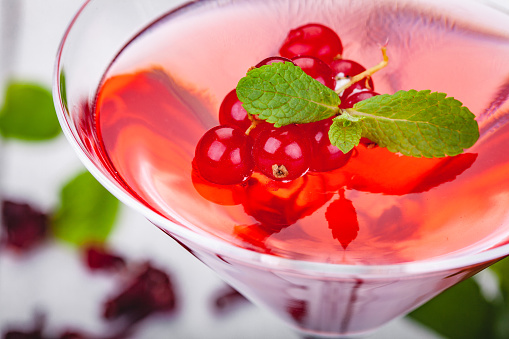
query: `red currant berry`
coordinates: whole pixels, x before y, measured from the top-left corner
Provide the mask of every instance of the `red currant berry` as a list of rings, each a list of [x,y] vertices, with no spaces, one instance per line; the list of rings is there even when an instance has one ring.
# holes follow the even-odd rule
[[[373,91],[367,90],[355,93],[346,98],[345,102],[342,102],[340,106],[342,108],[351,108],[357,103],[364,100],[371,98],[371,97],[379,95],[380,94]],[[368,145],[374,145],[374,142],[367,138],[363,137],[362,137],[360,141],[361,144]]]
[[[254,140],[258,139],[259,135],[264,131],[266,130],[270,130],[275,129],[274,125],[265,121],[261,120],[249,133],[249,136]]]
[[[251,121],[246,110],[242,106],[242,102],[238,99],[235,88],[226,95],[221,104],[219,111],[219,122],[221,125],[225,125],[237,127],[244,131],[251,125]]]
[[[308,140],[302,137],[303,132],[299,126],[293,124],[277,128],[264,130],[258,136],[253,145],[253,159],[257,169],[271,179],[281,181],[291,181],[305,174],[309,170],[310,152],[310,148]]]
[[[227,185],[240,183],[250,177],[253,171],[253,164],[251,155],[252,143],[252,139],[246,135],[243,131],[235,127],[221,125],[208,130],[202,137],[197,145],[195,153],[195,162],[196,168],[203,178],[213,183]]]
[[[319,58],[328,64],[341,55],[343,51],[343,47],[340,39],[336,33],[331,29],[321,24],[312,23],[297,28],[290,31],[283,44],[280,49],[280,55],[287,58],[291,58],[302,55],[306,55]]]
[[[349,82],[352,77],[361,73],[365,71],[365,67],[354,61],[345,59],[340,59],[332,62],[330,66],[332,70],[335,75],[336,83],[336,87],[338,88],[344,85]],[[357,82],[345,90],[340,95],[341,100],[343,101],[349,96],[353,93],[365,90],[374,90],[374,85],[373,81],[371,77],[368,77]],[[340,107],[344,108],[343,106]]]
[[[310,171],[317,172],[327,172],[344,166],[349,160],[353,152],[351,151],[345,154],[340,149],[330,143],[328,132],[333,122],[333,117],[304,125],[310,141],[311,151]]]
[[[353,60],[343,59],[338,59],[331,62],[330,66],[335,75],[341,78],[348,78],[363,72],[367,69],[361,65]]]
[[[339,95],[341,102],[343,103],[338,107],[343,108],[347,108],[342,104],[346,103],[347,99],[354,94],[366,91],[371,91],[371,89],[367,88],[367,84],[365,80],[364,79],[360,81],[355,83],[346,89]]]
[[[291,60],[287,58],[277,56],[273,56],[265,59],[258,63],[255,67],[258,68],[265,65],[270,65],[274,63],[280,63],[289,62],[293,63],[292,60]]]
[[[370,90],[365,90],[367,91],[363,91],[355,93],[351,95],[347,98],[346,99],[344,103],[342,103],[342,108],[352,108],[355,104],[359,102],[370,98],[378,95],[380,94]]]
[[[307,56],[300,56],[292,59],[295,65],[299,66],[305,73],[321,83],[326,86],[334,90],[336,85],[335,75],[330,67],[326,63],[319,59],[315,57]]]

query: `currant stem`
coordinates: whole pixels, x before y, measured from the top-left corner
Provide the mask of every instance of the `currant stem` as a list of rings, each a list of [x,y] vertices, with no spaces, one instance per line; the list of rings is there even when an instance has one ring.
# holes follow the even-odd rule
[[[251,124],[245,132],[246,135],[250,135],[249,134],[258,124],[262,122],[263,121],[255,118],[250,114],[248,114],[248,117],[250,121],[251,119]]]
[[[372,67],[352,77],[349,82],[334,91],[339,94],[341,93],[352,85],[361,80],[372,75],[378,71],[382,69],[388,65],[388,61],[389,61],[386,51],[386,46],[382,46],[381,48],[382,56],[383,54],[383,59],[379,64]]]

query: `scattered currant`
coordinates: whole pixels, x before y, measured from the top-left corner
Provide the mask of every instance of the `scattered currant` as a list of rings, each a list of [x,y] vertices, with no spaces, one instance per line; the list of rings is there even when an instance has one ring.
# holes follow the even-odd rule
[[[333,170],[344,166],[350,159],[352,151],[345,154],[330,142],[328,132],[332,123],[332,118],[328,118],[323,120],[303,125],[304,128],[310,141],[311,153],[310,171],[317,172],[324,172]]]
[[[287,58],[291,58],[302,55],[317,57],[329,64],[335,59],[340,58],[343,51],[342,42],[336,33],[330,28],[320,24],[315,23],[311,23],[292,30],[289,33],[280,49],[280,55]]]
[[[278,128],[268,129],[259,134],[253,145],[253,160],[257,169],[271,179],[279,181],[291,181],[305,174],[309,169],[311,156],[309,143],[307,139],[302,137],[303,132],[299,126],[293,124]]]
[[[244,133],[244,131],[235,127],[221,125],[208,130],[202,137],[197,145],[195,153],[195,164],[198,171],[204,179],[217,184],[238,184],[249,178],[253,170],[253,163],[251,155],[251,151],[252,139]]]
[[[319,59],[315,57],[307,56],[299,56],[292,59],[293,63],[298,66],[307,74],[324,85],[334,90],[336,85],[335,75],[330,67],[326,63]]]
[[[251,121],[246,110],[242,106],[242,102],[238,99],[235,88],[229,92],[223,100],[220,106],[219,113],[219,121],[221,125],[225,125],[237,127],[245,131],[251,125]]]

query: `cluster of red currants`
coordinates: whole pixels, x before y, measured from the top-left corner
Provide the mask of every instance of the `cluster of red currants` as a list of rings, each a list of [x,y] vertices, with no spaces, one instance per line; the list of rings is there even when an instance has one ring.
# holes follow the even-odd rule
[[[233,89],[224,99],[219,110],[219,125],[207,131],[198,142],[195,153],[195,167],[203,178],[213,183],[225,185],[241,183],[250,177],[255,169],[273,180],[288,181],[296,179],[309,171],[324,172],[339,168],[345,165],[351,156],[351,152],[345,154],[329,142],[328,132],[333,118],[306,124],[293,124],[276,128],[271,124],[248,115]],[[333,30],[323,25],[311,23],[291,30],[280,49],[280,56],[269,57],[254,67],[259,67],[277,62],[290,62],[299,67],[307,74],[328,87],[337,91],[354,76],[364,72],[365,68],[355,61],[342,58],[343,47],[340,38]],[[356,103],[376,95],[372,79],[368,76],[360,81],[356,82],[338,94],[341,100],[340,108],[350,108]]]

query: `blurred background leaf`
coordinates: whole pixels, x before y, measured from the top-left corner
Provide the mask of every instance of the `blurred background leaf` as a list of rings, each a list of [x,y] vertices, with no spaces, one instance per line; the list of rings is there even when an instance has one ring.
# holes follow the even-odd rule
[[[0,110],[0,131],[3,137],[19,139],[29,141],[39,141],[51,139],[60,134],[61,129],[56,115],[50,90],[40,85],[33,83],[13,81],[8,84],[5,95],[3,107]]]
[[[497,276],[499,280],[499,284],[501,289],[501,293],[503,294],[505,300],[509,300],[509,259],[503,259],[505,260],[501,260],[490,267],[490,271],[491,269]]]
[[[498,279],[500,292],[502,297],[500,303],[499,301],[497,316],[495,320],[495,327],[497,338],[508,339],[509,337],[509,259],[503,259],[488,268],[495,274]]]
[[[445,291],[416,310],[409,314],[409,317],[415,320],[436,332],[446,338],[457,339],[480,339],[497,338],[496,323],[496,315],[499,310],[497,305],[486,300],[482,294],[479,286],[474,279],[468,279]]]
[[[106,241],[114,226],[119,208],[119,201],[110,193],[88,172],[82,172],[66,184],[63,188],[60,194],[60,206],[55,213],[51,225],[53,233],[57,238],[76,245],[80,246],[92,243],[102,243]]]

